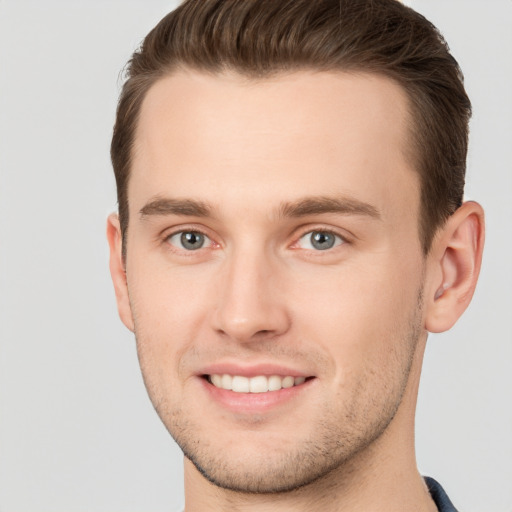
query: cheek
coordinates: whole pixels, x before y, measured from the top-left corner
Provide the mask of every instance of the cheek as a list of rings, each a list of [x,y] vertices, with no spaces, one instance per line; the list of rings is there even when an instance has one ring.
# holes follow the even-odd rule
[[[409,336],[417,309],[420,284],[417,265],[411,262],[407,265],[390,258],[385,262],[374,257],[372,261],[362,261],[335,268],[327,275],[310,275],[308,279],[303,279],[293,294],[297,299],[294,315],[300,335],[306,340],[313,340],[334,358],[339,379],[345,380],[352,375],[360,374],[362,367],[382,368],[396,363],[397,351],[405,350],[404,339]],[[301,290],[309,290],[307,295],[301,294]]]
[[[184,354],[193,348],[195,340],[199,338],[199,332],[202,328],[211,301],[212,292],[207,285],[210,281],[205,272],[198,271],[192,272],[189,268],[168,268],[161,264],[153,264],[147,258],[138,266],[133,264],[128,273],[128,286],[132,311],[135,323],[135,331],[139,356],[144,373],[167,382],[180,372],[180,362]]]
[[[210,299],[211,295],[211,269],[204,265],[177,266],[166,263],[161,257],[142,256],[138,258],[129,269],[128,276],[128,284],[131,302],[137,316],[148,326],[151,322],[153,328],[165,325],[177,330],[186,325],[190,326],[190,320],[196,317]]]

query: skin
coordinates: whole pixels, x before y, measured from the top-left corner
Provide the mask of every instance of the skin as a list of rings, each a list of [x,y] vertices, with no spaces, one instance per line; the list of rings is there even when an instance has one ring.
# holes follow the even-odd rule
[[[468,305],[476,284],[483,246],[483,213],[478,203],[465,203],[438,232],[428,257],[423,256],[418,233],[420,209],[419,178],[406,157],[410,128],[406,93],[390,79],[368,74],[297,72],[254,82],[231,73],[211,75],[183,69],[157,82],[145,97],[137,130],[132,173],[128,189],[130,218],[123,261],[118,217],[109,217],[107,232],[111,250],[111,268],[121,320],[135,333],[140,363],[148,393],[161,419],[185,453],[186,512],[231,510],[420,511],[437,510],[416,468],[414,449],[414,415],[422,358],[428,333],[449,329]],[[216,363],[238,368],[277,364],[311,378],[294,396],[270,408],[242,410],[218,402],[201,374]],[[191,251],[179,244],[181,232],[200,232],[206,236],[203,248]],[[335,246],[321,251],[310,244],[312,231],[335,234]]]

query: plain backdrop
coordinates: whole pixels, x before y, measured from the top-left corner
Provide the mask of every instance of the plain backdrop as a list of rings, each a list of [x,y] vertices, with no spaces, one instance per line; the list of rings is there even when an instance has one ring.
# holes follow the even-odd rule
[[[157,418],[147,398],[138,367],[133,337],[118,320],[107,264],[107,247],[104,236],[106,215],[116,208],[114,182],[109,160],[109,145],[120,81],[119,74],[129,56],[152,26],[177,3],[163,0],[41,1],[0,0],[0,512],[154,512],[178,510],[183,503],[181,454]],[[512,201],[512,0],[412,0],[408,3],[431,19],[444,33],[465,74],[468,93],[474,103],[466,196],[480,201],[486,209],[488,225],[487,243],[481,280],[472,304],[453,331],[429,338],[417,415],[418,464],[423,473],[438,478],[462,512],[512,512]]]

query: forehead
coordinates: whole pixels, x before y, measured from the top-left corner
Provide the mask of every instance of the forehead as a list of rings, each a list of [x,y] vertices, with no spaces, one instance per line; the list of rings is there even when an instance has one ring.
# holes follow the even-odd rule
[[[157,81],[148,92],[142,106],[135,139],[133,165],[129,188],[130,207],[138,211],[149,198],[158,196],[189,197],[214,203],[217,197],[220,207],[234,206],[261,209],[283,200],[295,200],[304,195],[322,195],[333,193],[352,196],[375,205],[381,211],[391,207],[417,209],[418,184],[407,158],[409,119],[407,95],[398,84],[385,77],[361,73],[300,71],[259,80],[251,80],[234,73],[207,74],[189,70],[182,70]]]

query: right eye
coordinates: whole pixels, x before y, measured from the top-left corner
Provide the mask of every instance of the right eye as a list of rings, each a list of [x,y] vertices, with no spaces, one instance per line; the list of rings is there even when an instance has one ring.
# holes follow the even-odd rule
[[[181,231],[171,235],[167,238],[167,242],[174,247],[188,251],[194,251],[203,248],[211,246],[212,242],[206,235],[197,231]]]
[[[325,251],[336,247],[346,242],[341,238],[341,236],[329,231],[321,230],[314,230],[303,235],[299,240],[298,244],[300,244],[302,248],[318,251]]]

